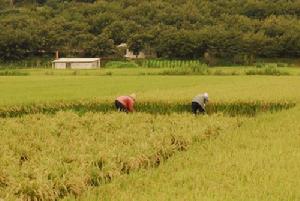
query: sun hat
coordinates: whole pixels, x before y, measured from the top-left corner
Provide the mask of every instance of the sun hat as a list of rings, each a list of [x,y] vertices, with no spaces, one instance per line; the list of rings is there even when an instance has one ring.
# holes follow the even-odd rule
[[[203,95],[206,100],[208,100],[209,96],[208,98],[208,93],[206,91]]]
[[[134,93],[130,94],[129,96],[135,100],[136,98],[136,94]]]

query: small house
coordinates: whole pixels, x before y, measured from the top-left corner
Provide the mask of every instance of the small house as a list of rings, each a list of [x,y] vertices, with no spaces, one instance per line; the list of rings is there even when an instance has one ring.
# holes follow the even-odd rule
[[[137,54],[137,55],[132,52],[134,51],[130,51],[126,43],[123,43],[117,46],[122,52],[124,57],[128,59],[140,59],[151,58],[155,58],[157,57],[155,52],[149,47],[144,48],[144,49]]]
[[[59,69],[91,69],[100,68],[100,58],[59,58],[61,59],[57,59],[52,62],[52,68]]]

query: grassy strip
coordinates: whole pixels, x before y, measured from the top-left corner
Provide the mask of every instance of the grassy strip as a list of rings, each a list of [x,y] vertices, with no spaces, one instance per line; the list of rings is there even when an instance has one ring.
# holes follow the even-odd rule
[[[49,103],[43,103],[23,105],[19,105],[3,107],[0,108],[0,117],[13,117],[25,115],[29,114],[42,113],[54,113],[58,111],[72,110],[77,112],[81,114],[91,111],[98,112],[107,112],[116,111],[112,103],[95,100],[82,101],[64,101]],[[293,107],[296,105],[294,102],[265,102],[255,101],[253,102],[213,102],[208,104],[206,109],[208,114],[222,112],[227,115],[231,116],[242,115],[249,116],[253,116],[260,112],[268,112],[266,111],[274,112]],[[191,111],[191,107],[190,103],[185,103],[183,102],[179,103],[157,102],[141,102],[136,104],[136,111],[140,112],[144,112],[152,114],[165,114],[189,112]]]
[[[0,76],[26,76],[31,75],[27,72],[23,72],[15,70],[9,70],[4,71],[0,71]]]

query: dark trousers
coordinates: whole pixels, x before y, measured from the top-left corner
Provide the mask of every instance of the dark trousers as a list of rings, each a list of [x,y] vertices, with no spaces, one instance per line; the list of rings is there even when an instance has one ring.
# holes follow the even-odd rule
[[[203,114],[204,113],[205,113],[204,107],[203,109],[202,107],[199,103],[195,102],[192,102],[192,111],[194,114],[198,114],[198,112]]]
[[[118,111],[120,111],[127,112],[128,114],[128,109],[121,103],[117,100],[115,100],[115,106]]]

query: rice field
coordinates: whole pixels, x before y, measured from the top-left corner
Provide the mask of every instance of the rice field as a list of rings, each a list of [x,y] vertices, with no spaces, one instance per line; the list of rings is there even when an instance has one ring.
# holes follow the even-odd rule
[[[255,118],[245,120],[239,127],[233,127],[221,132],[217,138],[199,143],[195,143],[187,151],[178,153],[164,164],[157,168],[145,171],[141,171],[127,176],[122,176],[118,179],[107,185],[102,186],[96,189],[91,188],[76,200],[87,200],[91,201],[102,200],[206,200],[226,201],[239,200],[249,200],[253,201],[270,200],[300,200],[300,194],[299,189],[300,185],[299,162],[300,157],[299,138],[300,128],[299,124],[300,112],[299,106],[297,108],[271,115],[265,114]],[[64,200],[75,200],[73,197],[69,197]]]
[[[136,76],[54,75],[30,74],[26,75],[0,77],[0,171],[0,198],[6,201],[15,200],[27,201],[86,200],[96,201],[102,200],[300,200],[299,190],[300,185],[299,124],[300,81],[298,76]],[[128,114],[115,112],[112,104],[116,96],[134,92],[137,94],[136,113]],[[207,107],[208,115],[193,116],[190,112],[190,102],[194,95],[205,91],[209,93],[210,101]]]

